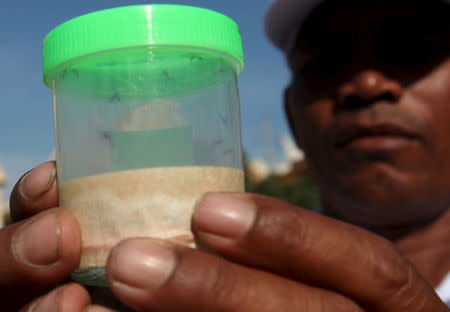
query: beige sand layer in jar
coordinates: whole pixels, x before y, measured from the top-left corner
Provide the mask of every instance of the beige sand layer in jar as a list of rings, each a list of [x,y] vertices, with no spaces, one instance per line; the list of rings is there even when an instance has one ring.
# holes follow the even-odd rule
[[[237,169],[218,167],[199,167],[176,167],[154,168],[124,171],[90,176],[72,180],[60,185],[60,201],[61,207],[72,211],[80,223],[82,230],[83,249],[80,268],[97,267],[104,267],[110,249],[118,242],[127,237],[153,237],[177,241],[183,244],[193,246],[194,242],[190,228],[190,221],[195,203],[205,192],[244,192],[244,176],[242,171]]]

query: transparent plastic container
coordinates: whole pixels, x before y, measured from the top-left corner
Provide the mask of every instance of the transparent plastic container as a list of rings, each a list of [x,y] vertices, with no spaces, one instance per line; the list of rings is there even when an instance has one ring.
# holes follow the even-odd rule
[[[238,28],[232,20],[216,12],[193,7],[169,5],[147,5],[118,8],[92,13],[72,20],[58,27],[47,36],[44,46],[44,80],[53,92],[60,206],[72,211],[82,226],[83,248],[80,266],[72,275],[75,280],[84,284],[105,286],[104,267],[110,249],[117,243],[127,237],[146,236],[171,240],[194,247],[194,242],[190,227],[190,220],[195,203],[204,193],[214,191],[244,192],[244,182],[238,88],[236,78],[243,66],[242,46]],[[134,21],[138,25],[128,22],[125,27],[120,21]]]

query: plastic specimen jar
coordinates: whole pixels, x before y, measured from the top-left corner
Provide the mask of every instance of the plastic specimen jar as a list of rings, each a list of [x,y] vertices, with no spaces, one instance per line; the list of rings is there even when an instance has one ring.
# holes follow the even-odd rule
[[[55,121],[57,168],[60,206],[69,210],[77,217],[82,229],[82,255],[80,265],[71,275],[75,280],[86,285],[106,285],[104,266],[111,247],[127,237],[155,237],[174,241],[191,246],[195,245],[189,224],[195,203],[205,192],[224,191],[244,191],[244,183],[238,89],[236,78],[243,68],[242,44],[238,26],[229,18],[216,12],[194,7],[174,5],[139,5],[99,11],[73,19],[55,28],[44,40],[43,71],[45,84],[52,89]]]

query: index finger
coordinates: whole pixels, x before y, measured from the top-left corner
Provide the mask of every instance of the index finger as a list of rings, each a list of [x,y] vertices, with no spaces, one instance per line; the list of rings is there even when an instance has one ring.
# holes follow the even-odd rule
[[[283,201],[268,197],[245,194],[209,194],[197,205],[193,220],[193,229],[198,241],[207,247],[237,262],[265,269],[308,284],[335,291],[351,298],[371,311],[397,312],[404,311],[412,312],[441,311],[449,311],[434,291],[390,242],[365,230],[294,206]]]
[[[23,175],[16,184],[11,192],[10,201],[11,220],[14,222],[27,218],[47,209],[56,207],[58,204],[58,196],[56,178],[56,166],[54,161],[48,161],[31,170]]]

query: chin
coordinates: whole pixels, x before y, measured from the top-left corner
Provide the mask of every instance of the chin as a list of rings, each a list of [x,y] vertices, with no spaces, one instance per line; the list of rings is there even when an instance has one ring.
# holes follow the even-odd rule
[[[411,178],[388,164],[383,163],[371,163],[366,165],[358,170],[356,170],[347,175],[337,176],[338,181],[337,185],[341,186],[343,190],[353,194],[354,196],[376,202],[387,204],[391,203],[393,204],[402,202],[406,199],[404,194],[408,193],[409,185],[414,184]]]
[[[324,194],[324,201],[331,205],[338,214],[353,223],[368,227],[401,226],[419,223],[439,215],[447,205],[434,203],[427,195],[425,181],[418,176],[416,171],[412,173],[402,172],[386,164],[380,163],[371,163],[361,170],[355,171],[348,175],[336,176],[334,190],[330,192],[330,196]]]

